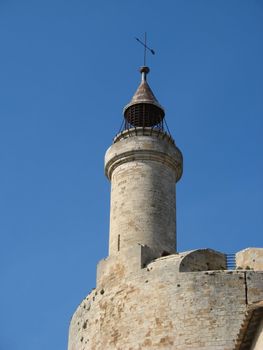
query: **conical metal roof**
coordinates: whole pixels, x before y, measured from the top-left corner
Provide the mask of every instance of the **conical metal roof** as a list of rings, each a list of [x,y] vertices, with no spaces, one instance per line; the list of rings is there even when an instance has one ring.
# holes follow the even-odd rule
[[[165,114],[164,109],[159,103],[147,82],[147,75],[150,70],[148,67],[144,66],[139,69],[142,75],[142,79],[140,84],[137,90],[131,100],[130,103],[125,106],[123,111],[125,118],[131,125],[136,126],[142,126],[151,127],[156,125],[160,123],[164,117]]]

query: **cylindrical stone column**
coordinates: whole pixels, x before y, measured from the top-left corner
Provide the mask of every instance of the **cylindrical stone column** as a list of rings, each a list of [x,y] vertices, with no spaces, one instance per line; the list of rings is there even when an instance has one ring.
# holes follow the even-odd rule
[[[107,151],[105,157],[105,172],[111,183],[110,233],[109,246],[109,255],[116,255],[137,244],[147,245],[152,250],[156,257],[176,252],[176,210],[175,183],[180,179],[182,172],[182,156],[180,151],[175,145],[170,136],[157,130],[142,128],[137,128],[123,132],[116,137],[113,144]]]

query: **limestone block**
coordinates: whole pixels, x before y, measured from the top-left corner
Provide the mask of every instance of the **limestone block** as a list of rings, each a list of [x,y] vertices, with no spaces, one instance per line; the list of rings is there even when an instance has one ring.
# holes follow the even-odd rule
[[[114,256],[110,256],[100,261],[97,266],[97,288],[103,288],[106,286],[112,286],[118,284],[123,280],[129,278],[133,278],[132,274],[140,274],[141,269],[145,267],[148,263],[154,259],[154,255],[150,248],[139,244],[134,245],[126,249],[124,254],[118,254]]]
[[[251,271],[247,271],[246,273],[245,271],[246,280],[247,300],[248,304],[253,304],[258,302],[263,301],[263,282],[262,284],[263,278],[263,271],[261,272]]]
[[[198,249],[188,252],[180,253],[181,257],[182,257],[179,269],[180,272],[190,272],[199,271],[220,270],[226,270],[226,261],[225,254],[216,251],[211,249]]]
[[[247,248],[237,253],[236,254],[236,265],[238,269],[251,269],[257,271],[263,271],[263,248]]]

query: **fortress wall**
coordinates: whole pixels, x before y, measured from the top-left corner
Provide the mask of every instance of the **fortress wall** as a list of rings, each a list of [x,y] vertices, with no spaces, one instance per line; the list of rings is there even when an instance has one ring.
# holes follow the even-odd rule
[[[246,277],[247,291],[247,298],[248,304],[252,304],[261,301],[263,301],[263,271],[256,271],[258,272],[250,271],[246,271],[245,273]]]
[[[168,256],[151,263],[145,268],[120,280],[119,285],[115,283],[109,284],[92,292],[81,304],[72,319],[70,331],[69,350],[99,350],[112,349],[116,350],[163,349],[175,349],[182,350],[193,349],[214,350],[218,349],[233,350],[235,341],[245,315],[248,302],[255,302],[263,299],[263,274],[255,272],[231,271],[179,272],[175,268],[174,259]]]
[[[154,259],[154,253],[148,246],[144,246],[139,244],[135,244],[125,250],[125,255],[120,253],[114,257],[110,256],[100,261],[97,267],[97,286],[111,285],[118,284],[121,279],[126,278],[130,275],[133,279],[133,275],[142,273],[141,269],[147,265],[149,269],[154,263],[154,266],[165,264],[172,265],[172,273],[185,272],[205,271],[216,270],[222,270],[226,269],[226,262],[225,255],[211,249],[200,249],[178,253],[156,259]]]

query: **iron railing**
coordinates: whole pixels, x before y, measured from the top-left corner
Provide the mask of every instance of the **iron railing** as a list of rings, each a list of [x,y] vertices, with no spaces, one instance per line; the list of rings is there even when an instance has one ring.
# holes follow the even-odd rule
[[[236,255],[234,254],[225,254],[226,260],[226,264],[227,270],[235,270],[236,268]]]

